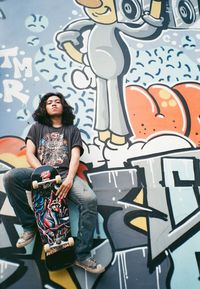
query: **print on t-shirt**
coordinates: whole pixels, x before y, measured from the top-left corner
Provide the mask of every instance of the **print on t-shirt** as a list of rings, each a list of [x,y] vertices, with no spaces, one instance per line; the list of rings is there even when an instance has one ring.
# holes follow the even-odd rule
[[[44,164],[54,166],[58,166],[62,164],[67,161],[68,161],[68,149],[67,142],[64,138],[64,134],[62,132],[61,134],[57,132],[50,132],[52,133],[48,133],[40,140],[38,150],[38,156],[42,164]]]

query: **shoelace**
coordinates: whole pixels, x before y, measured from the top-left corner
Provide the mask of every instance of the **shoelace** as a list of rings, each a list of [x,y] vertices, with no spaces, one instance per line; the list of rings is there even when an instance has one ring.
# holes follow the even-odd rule
[[[95,268],[97,266],[96,261],[92,256],[88,261],[89,261],[88,264],[89,267]]]

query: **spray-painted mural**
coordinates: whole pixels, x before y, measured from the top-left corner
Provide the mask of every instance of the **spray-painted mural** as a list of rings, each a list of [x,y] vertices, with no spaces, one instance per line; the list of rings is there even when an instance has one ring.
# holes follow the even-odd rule
[[[198,289],[200,284],[200,143],[200,0],[58,0],[28,1],[0,0],[0,7],[0,104],[0,288],[74,288],[165,289]],[[98,201],[99,220],[94,237],[93,253],[98,261],[106,266],[106,271],[99,276],[84,271],[75,267],[54,272],[48,272],[44,265],[44,254],[38,237],[25,248],[17,249],[15,245],[22,230],[6,196],[2,181],[4,173],[14,167],[28,166],[25,155],[25,137],[33,121],[31,115],[36,108],[41,96],[48,91],[57,91],[63,93],[68,101],[74,108],[76,123],[81,132],[84,145],[84,154],[81,160],[79,173],[93,188],[97,195]],[[70,204],[72,235],[76,237],[78,214],[77,208]],[[31,192],[27,192],[27,196],[31,204]]]

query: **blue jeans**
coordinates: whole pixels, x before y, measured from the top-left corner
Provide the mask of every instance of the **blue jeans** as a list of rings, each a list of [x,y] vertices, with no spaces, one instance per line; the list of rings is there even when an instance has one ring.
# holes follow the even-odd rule
[[[76,251],[77,259],[82,261],[83,260],[90,256],[90,251],[92,247],[93,240],[93,236],[97,221],[97,201],[95,193],[92,190],[87,183],[77,176],[74,179],[73,185],[68,194],[68,198],[78,205],[79,209],[79,225],[77,238],[76,243]],[[31,175],[34,169],[30,168],[16,168],[7,172],[4,176],[4,186],[9,199],[9,201],[15,212],[15,213],[23,227],[24,231],[34,230],[37,228],[35,219],[34,214],[28,203],[26,192],[31,190]]]

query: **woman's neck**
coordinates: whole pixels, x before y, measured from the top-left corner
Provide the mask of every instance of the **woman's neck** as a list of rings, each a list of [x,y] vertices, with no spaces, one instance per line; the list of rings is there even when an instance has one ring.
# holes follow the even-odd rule
[[[52,122],[52,126],[56,128],[58,128],[62,126],[62,118],[60,117],[53,117],[51,118]]]

